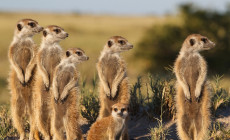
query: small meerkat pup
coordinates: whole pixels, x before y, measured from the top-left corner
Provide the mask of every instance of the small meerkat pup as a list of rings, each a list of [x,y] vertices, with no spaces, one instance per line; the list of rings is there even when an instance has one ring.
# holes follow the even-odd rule
[[[210,103],[210,97],[211,93],[208,82],[206,79],[207,71],[207,65],[205,59],[201,56],[199,52],[213,48],[216,45],[206,37],[198,34],[192,34],[187,37],[183,44],[178,57],[175,62],[174,71],[176,75],[177,81],[176,89],[177,89],[176,99],[177,115],[177,129],[180,139],[185,140],[203,140],[207,138],[208,130],[210,123],[210,109],[209,111]]]
[[[100,110],[98,119],[109,116],[111,113],[111,108],[113,104],[118,103],[129,104],[130,96],[129,85],[128,78],[126,72],[126,65],[124,61],[120,56],[120,53],[128,50],[133,48],[133,45],[129,43],[126,39],[120,36],[112,36],[108,41],[104,47],[104,48],[99,58],[99,62],[97,64],[97,69],[100,81]]]
[[[50,86],[52,85],[54,71],[56,66],[60,63],[63,52],[61,47],[59,44],[60,41],[63,40],[68,37],[68,33],[64,31],[64,29],[55,25],[50,25],[43,30],[43,34],[41,46],[39,50],[37,55],[37,59],[38,73],[37,73],[35,78],[36,78],[34,89],[35,92],[34,97],[36,109],[36,115],[35,117],[38,129],[43,135],[45,139],[45,140],[49,140],[51,135],[51,113],[52,115],[51,100],[52,90],[50,90]]]
[[[14,127],[16,128],[20,135],[20,140],[23,140],[25,137],[25,133],[24,129],[23,120],[24,115],[29,115],[30,123],[30,140],[32,139],[35,131],[35,123],[32,117],[34,112],[33,102],[32,97],[33,92],[32,91],[32,87],[34,83],[34,76],[36,67],[36,63],[35,59],[37,51],[37,46],[34,42],[32,38],[33,36],[43,30],[43,27],[40,26],[37,21],[30,19],[23,19],[18,22],[14,34],[13,40],[10,46],[8,55],[11,66],[10,74],[9,79],[9,88],[11,92],[11,113]],[[37,132],[37,139],[39,138]]]
[[[78,87],[78,82],[80,77],[80,73],[77,69],[77,64],[78,64],[89,59],[90,58],[85,55],[85,53],[82,49],[78,48],[67,49],[65,58],[62,59],[60,64],[56,67],[54,75],[53,86],[53,93],[54,99],[53,101],[54,115],[52,119],[52,123],[54,132],[54,140],[63,140],[64,138],[64,130],[66,133],[67,140],[78,140],[83,139],[82,134],[82,132],[78,123],[80,113],[78,105],[79,107],[80,92],[79,85]]]
[[[103,118],[102,119],[95,122],[91,127],[88,133],[88,135],[87,140],[123,140],[125,139],[126,123],[128,115],[128,111],[129,111],[128,105],[117,103],[112,106],[111,111],[112,112],[110,116]]]

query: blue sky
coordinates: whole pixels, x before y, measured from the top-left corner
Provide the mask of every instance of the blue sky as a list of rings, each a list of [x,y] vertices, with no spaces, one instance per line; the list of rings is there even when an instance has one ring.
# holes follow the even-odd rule
[[[161,15],[169,13],[176,13],[178,5],[184,3],[191,2],[198,6],[202,8],[209,9],[213,9],[219,11],[225,11],[227,3],[230,3],[230,0],[13,0],[2,0],[0,4],[0,11],[10,11],[43,12],[57,12],[61,13],[76,12],[84,13],[103,14],[129,15],[146,15],[150,14],[157,15]]]

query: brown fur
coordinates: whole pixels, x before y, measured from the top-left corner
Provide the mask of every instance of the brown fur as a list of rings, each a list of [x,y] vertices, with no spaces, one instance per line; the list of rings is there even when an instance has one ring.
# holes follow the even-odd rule
[[[13,123],[14,127],[17,129],[20,135],[20,140],[22,140],[25,138],[24,125],[23,116],[28,115],[30,123],[30,134],[29,138],[30,140],[34,137],[39,140],[39,137],[33,117],[34,117],[34,102],[32,98],[33,95],[32,88],[34,84],[34,76],[36,72],[36,61],[35,61],[37,50],[37,46],[33,41],[31,37],[37,33],[38,33],[43,29],[36,21],[29,19],[23,19],[18,22],[24,29],[20,31],[16,28],[15,31],[14,39],[10,46],[8,55],[11,64],[11,68],[9,76],[9,88],[11,92],[11,111]],[[31,32],[32,28],[28,27],[27,23],[33,21],[38,25],[33,30],[37,32]]]
[[[180,54],[177,59],[175,63],[175,68],[174,70],[176,74],[177,78],[177,87],[176,85],[177,93],[176,97],[177,117],[177,129],[180,139],[185,140],[202,140],[207,138],[208,130],[210,123],[210,109],[209,111],[210,104],[210,100],[211,92],[208,84],[206,80],[207,67],[206,62],[203,57],[199,53],[199,51],[206,50],[212,48],[215,44],[213,43],[205,37],[197,34],[195,34],[187,37],[183,44]],[[191,39],[194,39],[195,44],[191,43]],[[205,43],[201,40],[205,38],[207,40]],[[186,90],[189,93],[185,93]],[[199,90],[200,87],[200,92]]]
[[[101,120],[97,120],[91,127],[88,133],[88,135],[87,140],[128,140],[127,134],[126,136],[127,130],[126,125],[127,117],[126,117],[122,119],[116,119],[113,115],[115,114],[110,114],[110,116],[102,118]],[[120,112],[121,108],[126,108],[126,111],[128,111],[128,105],[120,104],[122,103],[118,103],[114,105],[113,104],[112,110],[113,110],[115,106]]]
[[[120,56],[120,53],[128,50],[133,48],[133,45],[128,42],[125,38],[118,36],[114,36],[109,39],[109,40],[104,47],[103,52],[102,50],[101,55],[97,64],[97,69],[100,80],[100,92],[99,96],[100,100],[100,110],[98,120],[103,119],[101,118],[108,117],[111,113],[111,109],[110,109],[115,103],[129,104],[130,100],[130,90],[128,78],[126,72],[126,65],[124,61]],[[125,132],[125,138],[128,139],[128,133],[126,129]]]
[[[88,60],[88,58],[81,49],[77,49],[73,48],[75,49],[69,49],[67,50],[68,54],[61,62],[57,67],[55,71],[54,77],[53,88],[53,97],[52,102],[53,100],[54,115],[52,119],[53,123],[54,136],[54,140],[60,140],[64,139],[64,131],[66,132],[67,140],[73,140],[77,139],[78,140],[83,139],[82,134],[79,123],[78,122],[80,115],[79,107],[80,91],[78,84],[78,81],[80,77],[80,74],[77,69],[76,64],[82,62],[80,61],[84,61]],[[76,52],[81,52],[82,54],[80,56],[76,54]]]
[[[35,117],[37,125],[39,130],[43,135],[45,139],[45,140],[49,140],[52,134],[51,133],[51,115],[53,115],[51,102],[52,94],[51,86],[53,82],[54,71],[56,67],[60,62],[63,54],[63,52],[61,48],[56,41],[52,41],[56,38],[54,37],[50,40],[45,40],[47,36],[44,36],[43,39],[40,50],[39,51],[37,57],[37,63],[39,72],[38,73],[35,78],[36,78],[34,90],[35,94],[34,95],[34,99],[36,103],[36,117]],[[49,26],[44,30],[50,33],[52,33],[53,32],[53,28],[61,28],[57,26]],[[63,37],[66,34],[68,33],[63,33]],[[51,36],[56,36],[54,32],[54,35]],[[51,42],[53,43],[48,43]]]
[[[109,39],[109,41],[111,41],[113,45],[109,48],[107,43],[104,48],[104,49],[101,54],[99,61],[97,65],[98,74],[100,79],[100,110],[98,119],[109,116],[111,114],[111,110],[110,109],[114,104],[118,103],[129,104],[130,97],[129,84],[128,78],[126,72],[126,65],[124,61],[119,55],[120,51],[121,52],[125,50],[120,50],[122,47],[130,49],[133,47],[125,38],[118,36],[114,36]],[[121,40],[122,40],[126,43],[122,45],[117,42]],[[107,91],[104,90],[106,89]]]

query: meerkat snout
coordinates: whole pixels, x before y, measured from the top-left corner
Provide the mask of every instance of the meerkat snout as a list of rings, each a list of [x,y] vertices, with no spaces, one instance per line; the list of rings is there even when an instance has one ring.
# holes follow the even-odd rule
[[[210,40],[206,37],[198,34],[193,34],[187,37],[181,50],[181,52],[197,52],[207,50],[209,50],[215,47],[215,43]]]
[[[110,38],[106,45],[104,49],[112,53],[118,53],[129,50],[133,48],[133,45],[132,44],[128,42],[128,40],[120,36],[114,36]]]
[[[70,61],[76,62],[80,62],[89,60],[89,58],[82,49],[78,48],[70,48],[72,49],[68,49],[66,52],[66,57],[70,59],[72,60]]]
[[[43,30],[43,39],[47,41],[47,42],[51,41],[52,42],[58,42],[62,40],[63,40],[69,36],[69,34],[68,33],[64,31],[64,29],[58,26],[54,25],[51,25],[47,27]]]
[[[40,26],[37,21],[36,21],[32,19],[23,19],[19,21],[18,21],[15,31],[15,35],[19,36],[20,37],[28,37],[26,36],[30,37],[42,31],[43,29],[44,28]]]

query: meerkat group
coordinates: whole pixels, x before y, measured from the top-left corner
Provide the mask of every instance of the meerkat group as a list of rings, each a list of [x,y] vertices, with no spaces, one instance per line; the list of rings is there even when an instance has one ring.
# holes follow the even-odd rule
[[[11,66],[9,78],[9,88],[11,92],[11,111],[13,123],[20,135],[20,140],[25,139],[25,133],[23,121],[25,115],[29,116],[30,129],[29,140],[40,139],[38,131],[41,133],[45,140],[62,140],[66,138],[68,140],[82,140],[83,138],[79,122],[80,113],[79,109],[80,89],[78,82],[80,78],[80,73],[77,66],[80,63],[89,59],[83,50],[79,48],[68,49],[65,54],[58,42],[68,37],[68,33],[61,27],[54,25],[47,26],[45,29],[39,25],[37,21],[30,19],[23,19],[17,22],[13,40],[9,48],[9,59]],[[198,34],[192,34],[186,38],[183,44],[179,55],[175,63],[174,70],[177,80],[176,90],[177,90],[176,98],[177,118],[177,131],[181,140],[202,140],[206,138],[209,125],[210,125],[210,97],[211,93],[208,82],[206,79],[207,71],[207,65],[205,59],[198,53],[203,50],[209,50],[216,45],[207,38]],[[120,36],[113,36],[106,42],[96,65],[100,81],[99,88],[100,109],[98,119],[91,127],[88,133],[87,140],[129,140],[127,124],[129,111],[130,93],[130,89],[125,62],[119,54],[132,49],[133,45],[126,39]],[[43,33],[40,49],[33,41],[32,37],[42,31]]]

